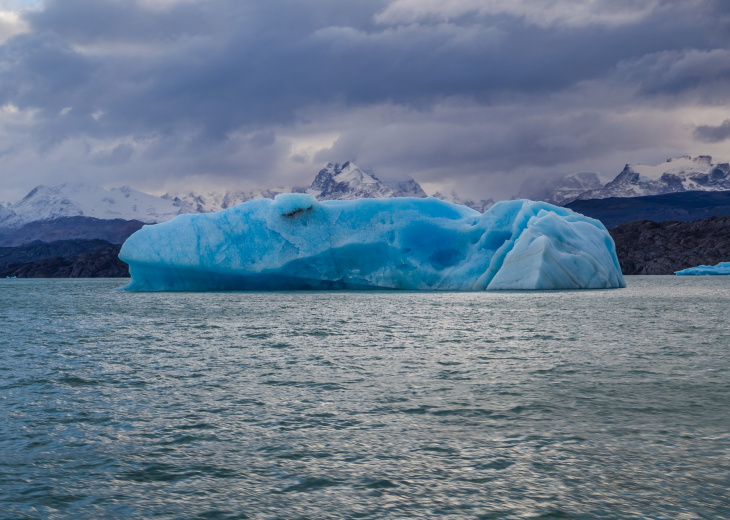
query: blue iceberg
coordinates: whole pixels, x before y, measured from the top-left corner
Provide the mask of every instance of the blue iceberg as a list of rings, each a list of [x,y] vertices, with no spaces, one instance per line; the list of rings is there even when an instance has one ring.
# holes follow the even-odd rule
[[[500,202],[483,214],[469,208],[432,198],[365,199],[321,202],[307,194],[282,194],[273,199],[252,200],[216,213],[181,215],[165,223],[143,227],[125,242],[118,257],[129,265],[132,280],[124,289],[135,291],[279,290],[302,289],[389,289],[466,291],[487,290],[603,289],[625,287],[613,241],[603,225],[598,221],[550,204],[523,200]]]
[[[714,266],[701,265],[696,267],[690,268],[675,272],[675,274],[679,276],[702,275],[730,275],[730,262],[721,262]]]

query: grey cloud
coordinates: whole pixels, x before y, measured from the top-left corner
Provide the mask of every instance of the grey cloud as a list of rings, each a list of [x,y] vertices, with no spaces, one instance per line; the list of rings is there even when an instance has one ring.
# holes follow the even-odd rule
[[[269,131],[267,132],[261,132],[256,134],[251,137],[249,141],[251,145],[258,148],[270,146],[275,142],[276,138],[274,132]]]
[[[713,49],[707,50],[689,49],[676,51],[664,51],[647,55],[635,60],[630,60],[620,63],[617,69],[617,78],[622,82],[636,83],[644,95],[668,94],[675,95],[698,90],[704,92],[711,90],[721,94],[720,89],[727,88],[730,80],[730,49]],[[727,91],[725,98],[730,95],[730,91]]]
[[[70,105],[82,101],[81,95],[93,80],[94,64],[78,54],[61,38],[51,32],[38,35],[18,35],[0,47],[0,70],[2,74],[0,85],[0,104],[11,103],[22,108],[38,108],[55,113]]]
[[[129,145],[121,144],[108,151],[94,153],[92,159],[93,163],[102,166],[118,166],[127,163],[131,158],[133,154],[133,148]]]
[[[9,14],[0,10],[0,44],[12,36],[23,32],[25,29],[23,21],[16,15]],[[2,8],[2,4],[0,4],[0,9]]]
[[[730,119],[728,119],[718,126],[704,125],[698,126],[694,131],[695,138],[703,142],[710,143],[715,143],[725,141],[730,139]]]
[[[487,17],[498,15],[507,15],[521,19],[530,24],[543,27],[550,26],[562,26],[573,27],[631,25],[651,14],[654,10],[666,2],[654,0],[614,0],[610,2],[586,2],[582,0],[553,0],[549,2],[532,2],[528,0],[495,0],[488,2],[477,0],[453,0],[449,2],[431,3],[420,0],[396,0],[377,15],[377,20],[384,22],[398,22],[411,23],[421,20],[452,20],[467,16]]]
[[[579,91],[552,98],[549,105],[516,103],[499,106],[476,106],[468,104],[445,105],[428,112],[414,110],[405,112],[389,106],[363,110],[342,125],[347,128],[330,149],[321,150],[315,159],[319,161],[341,157],[354,158],[360,165],[373,166],[385,176],[396,176],[408,172],[421,182],[445,183],[480,196],[512,196],[526,175],[556,175],[591,169],[605,172],[607,178],[615,176],[626,162],[663,160],[675,153],[665,148],[681,146],[684,131],[681,125],[672,124],[671,116],[659,117],[650,110],[630,117],[621,117],[609,110],[592,109],[593,98]],[[380,120],[372,120],[372,112],[380,112]]]
[[[118,18],[120,27],[155,35],[174,35],[201,19],[198,38],[185,38],[160,55],[118,56],[73,56],[79,66],[98,67],[98,74],[79,85],[78,97],[108,114],[96,132],[143,131],[165,132],[192,126],[214,139],[224,139],[229,132],[242,126],[293,121],[299,109],[318,103],[340,102],[351,106],[392,101],[416,106],[453,96],[469,96],[488,103],[505,92],[533,95],[561,90],[586,79],[600,77],[626,55],[653,52],[669,44],[687,46],[698,40],[692,24],[676,25],[666,34],[654,29],[655,37],[649,40],[633,29],[620,28],[612,32],[585,30],[558,32],[501,21],[498,29],[489,24],[433,24],[378,28],[371,22],[378,4],[359,0],[347,4],[362,17],[352,20],[333,9],[333,1],[308,3],[307,9],[293,1],[239,2],[220,0],[154,13],[152,25],[135,22],[153,15],[127,4],[107,0],[57,0],[30,18],[33,27],[55,35],[68,57],[69,42],[115,39],[119,31],[106,38],[108,20]],[[52,99],[41,87],[56,81],[56,69],[35,68],[31,61],[22,66],[37,76],[23,86],[41,107]],[[41,35],[15,43],[16,47],[31,46]],[[71,24],[77,14],[85,23]],[[68,27],[84,29],[80,35]]]
[[[101,41],[128,41],[137,43],[150,41],[171,40],[209,32],[212,28],[206,24],[207,16],[204,4],[190,3],[186,2],[173,5],[170,9],[160,10],[143,9],[135,3],[117,0],[48,0],[42,10],[27,12],[26,19],[36,33],[52,32],[69,42],[86,44]]]
[[[89,139],[136,143],[127,157],[123,148],[104,168],[104,175],[139,178],[208,174],[221,179],[276,180],[282,166],[307,171],[306,154],[293,156],[288,139],[314,132],[340,134],[334,148],[313,155],[318,162],[363,157],[375,168],[419,170],[433,183],[448,170],[466,180],[539,167],[556,168],[613,151],[631,152],[657,143],[662,133],[644,136],[645,125],[615,117],[615,113],[640,109],[651,97],[660,95],[680,107],[684,94],[714,85],[719,100],[728,70],[723,28],[713,10],[697,9],[696,2],[665,2],[636,24],[605,27],[538,27],[525,23],[524,17],[505,14],[406,24],[377,24],[376,16],[389,3],[385,0],[250,0],[213,0],[184,2],[154,11],[123,0],[47,0],[45,8],[25,15],[31,33],[10,38],[0,49],[0,106],[8,104],[33,113],[27,125],[13,135],[25,135],[26,146],[13,148],[18,159],[22,154],[55,157],[52,152],[76,154],[73,144]],[[68,161],[88,161],[89,172],[102,163],[90,155],[80,153]],[[460,103],[464,110],[442,111],[444,103]],[[489,121],[476,121],[470,114],[480,114]],[[595,92],[586,92],[585,85],[596,85]],[[363,116],[363,110],[380,116]]]

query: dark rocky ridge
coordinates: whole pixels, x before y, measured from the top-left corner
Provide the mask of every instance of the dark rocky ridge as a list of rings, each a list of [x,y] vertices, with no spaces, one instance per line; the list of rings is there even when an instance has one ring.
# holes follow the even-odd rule
[[[109,245],[109,241],[97,240],[65,240],[50,242],[44,242],[38,241],[18,247],[0,247],[0,270],[12,265],[18,265],[37,262],[43,260],[60,257],[63,258],[69,258],[85,252],[91,251],[101,246]]]
[[[134,220],[129,221],[121,219],[107,220],[88,217],[66,217],[52,220],[31,222],[18,228],[0,228],[0,246],[11,247],[32,243],[37,241],[50,242],[62,240],[85,240],[100,239],[113,244],[121,244],[132,234],[142,227],[144,223]]]
[[[104,278],[129,277],[128,266],[117,257],[122,245],[113,244],[100,240],[75,240],[48,243],[38,242],[20,247],[0,248],[0,278],[12,277],[25,278]]]
[[[656,222],[675,221],[694,221],[711,217],[717,217],[730,216],[730,191],[718,191],[708,192],[696,191],[660,195],[636,197],[620,197],[599,199],[577,200],[566,205],[566,207],[584,215],[600,220],[607,227],[613,227],[624,223],[641,220],[648,220]]]
[[[617,254],[624,275],[667,275],[683,269],[700,265],[713,265],[725,261],[730,261],[730,217],[712,217],[707,219],[690,222],[667,221],[658,223],[646,220],[634,221],[608,229],[616,244]]]

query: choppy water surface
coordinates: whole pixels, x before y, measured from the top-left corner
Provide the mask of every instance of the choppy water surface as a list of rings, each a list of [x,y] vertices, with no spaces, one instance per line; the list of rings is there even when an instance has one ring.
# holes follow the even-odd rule
[[[121,281],[0,280],[0,518],[257,518],[609,518],[702,519],[730,518],[730,278],[628,277],[629,289],[610,291],[531,293],[310,292],[306,293],[134,294],[112,291]]]

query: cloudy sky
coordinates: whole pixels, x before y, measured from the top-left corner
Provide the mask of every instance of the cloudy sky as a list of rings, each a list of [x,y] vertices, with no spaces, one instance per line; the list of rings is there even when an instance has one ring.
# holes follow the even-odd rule
[[[454,188],[466,195],[509,197],[525,178],[590,170],[612,179],[625,163],[657,163],[671,156],[707,154],[730,160],[730,2],[721,0],[0,0],[0,201],[16,200],[35,185],[79,181],[109,186],[123,184],[149,191],[308,184],[323,163],[351,159],[385,177],[413,176],[429,190]]]

